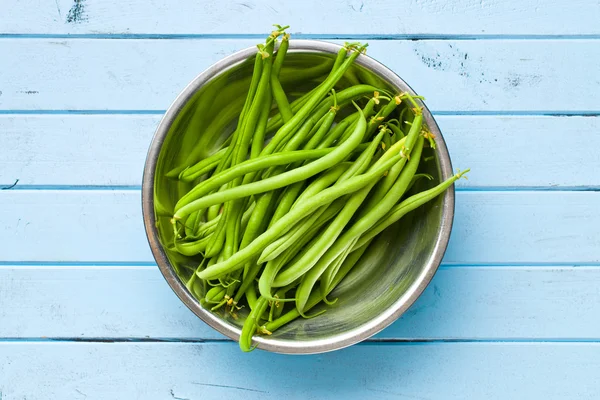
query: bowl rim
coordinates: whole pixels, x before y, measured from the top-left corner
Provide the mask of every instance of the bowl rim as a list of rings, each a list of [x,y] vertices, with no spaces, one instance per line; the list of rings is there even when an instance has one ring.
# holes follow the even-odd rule
[[[255,55],[257,51],[257,47],[250,47],[238,51],[218,61],[196,76],[178,95],[169,107],[158,125],[150,144],[145,162],[142,181],[142,211],[145,230],[152,253],[163,276],[171,288],[182,302],[197,316],[215,330],[233,340],[238,341],[241,333],[240,329],[226,322],[201,306],[199,302],[191,295],[174,271],[160,242],[155,222],[154,199],[154,184],[156,167],[162,146],[172,124],[189,99],[205,84],[223,73],[239,65]],[[256,336],[252,339],[259,349],[277,353],[290,354],[311,354],[322,353],[345,348],[369,338],[384,329],[400,317],[416,300],[429,284],[438,269],[447,248],[453,223],[455,202],[455,190],[453,184],[445,192],[442,202],[442,217],[433,251],[422,271],[411,284],[407,291],[377,316],[366,323],[343,333],[320,339],[299,341],[278,339],[266,336]],[[399,90],[416,95],[415,91],[397,74],[370,56],[362,54],[356,58],[355,63],[373,72]],[[436,153],[438,157],[443,181],[453,175],[450,156],[440,130],[429,109],[424,103],[423,116],[430,130],[436,137]],[[310,52],[336,54],[342,46],[336,43],[320,40],[294,40],[290,40],[289,52]]]

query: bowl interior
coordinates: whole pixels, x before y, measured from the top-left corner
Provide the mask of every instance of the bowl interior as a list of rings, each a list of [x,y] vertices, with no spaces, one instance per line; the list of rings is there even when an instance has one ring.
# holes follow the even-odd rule
[[[275,351],[290,352],[312,343],[329,343],[328,351],[339,338],[338,348],[372,335],[399,316],[414,300],[427,284],[438,266],[448,240],[444,230],[449,231],[453,206],[453,188],[445,194],[407,215],[380,235],[370,246],[356,266],[329,297],[339,299],[334,306],[328,306],[325,314],[309,319],[298,319],[274,332],[272,336],[259,338],[259,347],[266,348],[275,343]],[[227,69],[221,70],[199,88],[194,88],[183,98],[165,129],[160,139],[153,184],[156,233],[162,246],[154,250],[166,255],[170,265],[162,265],[163,273],[167,269],[186,279],[197,266],[201,258],[184,257],[166,250],[173,237],[170,219],[175,201],[190,189],[192,185],[165,178],[165,173],[185,160],[192,151],[203,157],[216,151],[235,127],[235,119],[242,107],[252,72],[253,55],[240,61],[230,63]],[[282,84],[287,93],[296,96],[314,88],[316,79],[324,77],[332,66],[335,54],[300,48],[293,42],[282,70]],[[188,294],[182,282],[178,278],[169,282],[185,303],[200,317],[229,337],[237,339],[244,318],[234,319],[224,312],[211,312]],[[412,90],[399,79],[372,71],[372,59],[362,55],[341,82],[342,87],[358,82],[384,88],[394,93]],[[451,170],[447,151],[438,128],[429,112],[425,110],[426,121],[438,140],[437,150],[427,149],[423,157],[433,156],[430,161],[421,163],[420,170],[434,176],[434,182],[419,182],[413,190],[420,190],[433,185],[450,176]],[[306,67],[301,74],[291,67]],[[246,307],[238,312],[242,317],[248,312]],[[319,305],[311,314],[322,309]]]

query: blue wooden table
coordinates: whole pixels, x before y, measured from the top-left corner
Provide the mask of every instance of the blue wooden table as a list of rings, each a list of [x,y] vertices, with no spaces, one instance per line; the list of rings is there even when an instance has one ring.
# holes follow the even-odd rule
[[[600,399],[600,3],[596,0],[548,1],[519,0],[293,1],[41,0],[4,0],[0,9],[0,185],[0,258],[0,400],[67,399],[387,399]],[[389,66],[428,99],[447,141],[456,168],[472,167],[472,174],[457,186],[455,226],[443,264],[425,293],[401,319],[369,341],[344,350],[317,356],[292,357],[260,352],[245,354],[194,316],[173,294],[155,266],[142,228],[140,186],[145,153],[160,117],[179,91],[199,72],[224,56],[256,43],[273,23],[291,24],[293,37],[369,41],[369,54]]]

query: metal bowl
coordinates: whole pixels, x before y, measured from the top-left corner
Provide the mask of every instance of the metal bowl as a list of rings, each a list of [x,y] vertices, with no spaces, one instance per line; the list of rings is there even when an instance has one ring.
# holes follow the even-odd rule
[[[270,336],[255,337],[258,348],[273,352],[302,354],[321,353],[346,347],[371,337],[399,318],[417,299],[432,279],[442,259],[449,240],[454,215],[454,185],[443,195],[409,214],[386,230],[374,241],[356,266],[330,296],[339,298],[335,306],[327,306],[327,312],[313,319],[299,319],[279,329]],[[209,153],[218,147],[224,139],[224,133],[232,131],[233,122],[214,134],[203,130],[225,104],[241,110],[240,89],[248,86],[254,56],[257,50],[253,47],[238,52],[221,60],[197,76],[181,93],[167,111],[157,129],[150,146],[145,165],[142,189],[143,216],[146,232],[153,255],[166,281],[184,304],[205,322],[222,334],[237,341],[241,332],[241,319],[235,320],[204,308],[188,291],[175,271],[187,262],[197,266],[197,260],[183,260],[165,251],[163,244],[170,240],[168,224],[169,213],[161,214],[161,207],[168,209],[190,187],[164,178],[164,173],[184,158],[186,149],[198,144]],[[310,40],[292,40],[282,72],[282,80],[284,87],[295,77],[285,73],[287,65],[330,65],[340,46],[332,43]],[[393,92],[414,92],[400,77],[380,63],[365,55],[359,55],[350,73],[354,79],[385,87]],[[429,110],[425,108],[423,113],[426,124],[437,139],[437,149],[430,151],[434,158],[420,167],[422,171],[432,174],[438,182],[452,176],[451,161],[441,133]],[[210,111],[196,116],[193,111],[201,105]],[[161,205],[155,210],[155,202]]]

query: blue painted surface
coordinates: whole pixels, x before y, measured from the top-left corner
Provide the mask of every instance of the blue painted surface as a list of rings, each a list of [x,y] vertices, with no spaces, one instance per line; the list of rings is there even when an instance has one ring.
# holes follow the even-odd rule
[[[265,399],[270,398],[331,399],[600,399],[600,174],[597,152],[600,141],[600,3],[596,0],[538,2],[510,0],[406,1],[277,1],[169,1],[35,0],[28,3],[8,0],[0,15],[0,175],[0,191],[0,399]],[[471,179],[458,183],[455,226],[444,262],[428,289],[403,317],[368,342],[323,356],[292,357],[256,352],[247,356],[196,318],[170,291],[154,264],[144,236],[139,203],[142,166],[149,141],[162,113],[184,85],[209,64],[243,47],[252,46],[265,29],[265,21],[290,24],[296,37],[369,40],[369,53],[392,68],[427,98],[448,144],[455,168],[472,167]]]

